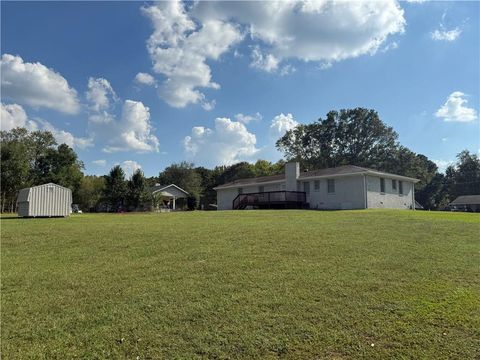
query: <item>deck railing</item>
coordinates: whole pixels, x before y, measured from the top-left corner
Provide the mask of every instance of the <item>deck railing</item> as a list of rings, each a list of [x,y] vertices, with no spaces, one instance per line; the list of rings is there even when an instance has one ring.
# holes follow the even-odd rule
[[[243,209],[249,206],[261,206],[263,207],[271,205],[276,205],[274,206],[283,205],[289,205],[300,206],[306,203],[306,192],[290,191],[271,191],[269,192],[247,193],[243,194],[239,194],[233,201],[232,209]]]

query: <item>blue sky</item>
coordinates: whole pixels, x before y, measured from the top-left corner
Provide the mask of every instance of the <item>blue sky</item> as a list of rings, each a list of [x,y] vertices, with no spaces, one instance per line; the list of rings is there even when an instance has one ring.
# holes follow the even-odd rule
[[[193,3],[101,2],[1,2],[2,49],[2,130],[18,126],[53,131],[58,140],[74,147],[89,174],[104,174],[117,162],[128,171],[140,166],[148,176],[154,175],[173,162],[185,160],[209,167],[244,160],[253,161],[259,158],[275,161],[283,156],[275,150],[274,141],[294,124],[312,122],[331,110],[358,106],[376,109],[384,121],[398,132],[400,142],[414,151],[424,154],[444,168],[462,149],[479,152],[479,130],[480,38],[478,2],[407,2],[341,3],[315,2],[293,3]]]

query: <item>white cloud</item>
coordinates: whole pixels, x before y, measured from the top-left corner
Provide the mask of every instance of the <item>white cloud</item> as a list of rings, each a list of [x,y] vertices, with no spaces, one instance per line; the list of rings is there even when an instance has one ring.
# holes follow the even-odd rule
[[[40,119],[33,120],[28,118],[27,114],[23,108],[23,107],[17,104],[6,104],[1,103],[1,130],[8,131],[17,127],[23,127],[30,131],[42,130],[45,131],[50,131],[53,135],[58,144],[64,143],[74,148],[81,149],[93,146],[93,141],[89,138],[84,138],[76,137],[69,132],[57,128],[47,121]]]
[[[73,148],[82,149],[93,146],[93,139],[89,138],[85,138],[75,137],[72,133],[57,128],[47,121],[38,119],[38,122],[41,128],[52,133],[58,143],[60,144],[64,143]]]
[[[149,152],[159,152],[159,142],[156,136],[152,133],[153,129],[150,120],[150,115],[149,108],[145,106],[142,102],[130,100],[126,100],[123,105],[121,114],[118,118],[107,112],[92,114],[89,119],[89,131],[92,136],[105,144],[103,151],[108,153],[124,151]]]
[[[117,101],[117,97],[109,81],[103,78],[94,78],[90,77],[88,81],[88,89],[86,93],[86,98],[91,104],[91,108],[96,111],[108,110],[111,106],[111,102]]]
[[[230,164],[240,161],[245,161],[252,160],[253,156],[257,154],[259,150],[256,146],[256,136],[248,131],[243,123],[232,121],[227,118],[216,118],[214,130],[203,126],[193,127],[190,135],[185,137],[183,141],[183,145],[186,153],[189,158],[198,163],[207,166],[212,166]]]
[[[79,112],[80,106],[77,98],[77,94],[76,90],[70,87],[66,79],[52,69],[48,68],[39,62],[33,63],[24,62],[20,56],[15,56],[8,54],[3,54],[1,61],[1,83],[2,97],[23,105],[28,105],[35,108],[42,107],[52,109],[69,114],[75,114]]]
[[[382,48],[381,51],[382,52],[386,52],[390,50],[393,50],[398,48],[398,43],[394,41],[390,43],[389,43]]]
[[[251,115],[247,115],[240,113],[234,115],[235,120],[236,120],[245,124],[247,124],[251,122],[252,121],[258,121],[262,120],[262,115],[258,112],[254,113],[256,114]]]
[[[477,113],[475,109],[464,106],[469,102],[464,98],[465,94],[459,91],[455,91],[449,95],[446,102],[435,113],[436,117],[442,118],[446,121],[467,122],[473,121],[477,119]]]
[[[430,35],[433,40],[440,41],[444,41],[451,42],[455,40],[459,37],[462,32],[462,30],[458,27],[455,28],[451,30],[445,30],[441,24],[441,28],[440,30],[438,29],[432,32],[431,33]]]
[[[439,172],[445,172],[446,168],[451,165],[455,164],[455,161],[451,160],[431,160],[437,165]]]
[[[38,129],[38,126],[35,121],[29,119],[23,107],[17,104],[5,104],[1,103],[0,124],[0,129],[3,131],[9,131],[15,128],[19,127],[26,128],[31,131],[34,131]]]
[[[104,167],[106,166],[107,162],[105,159],[100,159],[92,161],[93,164],[97,166]]]
[[[141,168],[141,167],[136,161],[130,160],[125,160],[127,161],[123,161],[120,165],[122,169],[123,169],[125,173],[127,178],[132,176],[134,172]]]
[[[330,64],[342,60],[375,53],[390,35],[403,33],[405,25],[404,12],[395,0],[366,2],[324,1],[308,1],[222,2],[197,2],[192,11],[193,15],[203,22],[213,20],[228,21],[245,27],[253,41],[257,42],[260,47],[254,47],[252,51],[252,66],[271,72],[276,71],[283,60],[290,59],[299,59],[305,61],[317,61]]]
[[[252,61],[250,65],[251,67],[259,69],[268,72],[274,72],[278,70],[279,64],[280,61],[274,55],[270,54],[265,54],[261,51],[259,46],[255,46],[252,51],[251,55]]]
[[[292,114],[289,113],[287,114],[280,113],[280,114],[276,116],[272,119],[269,131],[271,136],[278,138],[284,135],[287,131],[292,129],[296,127],[299,123],[294,119]]]
[[[153,86],[157,85],[156,84],[156,81],[154,77],[151,75],[147,73],[139,72],[135,77],[135,82],[142,85]]]
[[[159,96],[171,106],[181,108],[191,103],[198,104],[207,104],[206,97],[198,88],[219,89],[219,85],[212,81],[211,68],[207,65],[206,60],[218,60],[220,56],[229,50],[231,46],[242,39],[242,35],[235,25],[214,19],[210,19],[198,25],[187,12],[183,3],[179,1],[171,2],[159,2],[154,5],[142,7],[142,12],[153,22],[154,30],[147,43],[147,49],[153,62],[153,69],[155,73],[163,75],[166,79],[159,85]],[[206,105],[208,109],[212,105]]]

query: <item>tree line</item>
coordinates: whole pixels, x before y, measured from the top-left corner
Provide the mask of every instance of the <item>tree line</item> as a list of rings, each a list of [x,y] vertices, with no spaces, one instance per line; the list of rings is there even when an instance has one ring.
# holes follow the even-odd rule
[[[0,133],[1,171],[1,211],[15,211],[16,195],[21,188],[52,182],[71,188],[74,202],[84,211],[148,210],[156,200],[149,189],[156,184],[168,185],[173,183],[191,194],[186,201],[177,205],[186,208],[208,208],[217,201],[214,187],[238,179],[283,174],[285,161],[299,161],[303,170],[311,170],[350,164],[421,179],[415,186],[417,201],[427,209],[442,209],[457,196],[470,194],[480,194],[480,161],[477,155],[466,150],[457,155],[457,163],[448,167],[444,174],[439,172],[436,164],[424,155],[417,154],[399,143],[397,133],[380,119],[376,111],[362,108],[328,112],[327,116],[309,124],[301,124],[289,131],[276,142],[277,149],[285,155],[285,159],[274,163],[261,159],[254,163],[242,162],[227,166],[218,166],[212,169],[197,167],[192,163],[182,162],[168,166],[156,176],[145,177],[141,170],[136,170],[128,180],[120,165],[115,166],[104,176],[83,175],[84,166],[73,149],[64,144],[58,145],[50,131],[29,131],[19,128]]]

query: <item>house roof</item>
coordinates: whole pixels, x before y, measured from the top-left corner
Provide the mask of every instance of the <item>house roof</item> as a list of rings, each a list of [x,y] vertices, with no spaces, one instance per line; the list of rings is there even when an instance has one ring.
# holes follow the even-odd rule
[[[463,195],[465,196],[460,196],[450,203],[449,205],[473,205],[480,204],[480,195]]]
[[[171,185],[156,185],[149,188],[151,194],[161,191],[164,191],[170,187],[174,187],[176,188],[187,195],[189,195],[189,193],[178,186],[174,184],[169,184]]]
[[[332,168],[321,169],[317,170],[301,172],[299,176],[299,180],[313,178],[332,177],[336,177],[360,174],[368,174],[388,177],[401,180],[405,180],[414,182],[418,182],[418,179],[403,176],[379,171],[377,170],[351,165],[345,165]],[[285,174],[269,176],[262,177],[242,179],[235,180],[235,181],[220,185],[214,188],[215,190],[220,189],[233,187],[253,185],[265,183],[272,183],[285,181]]]

